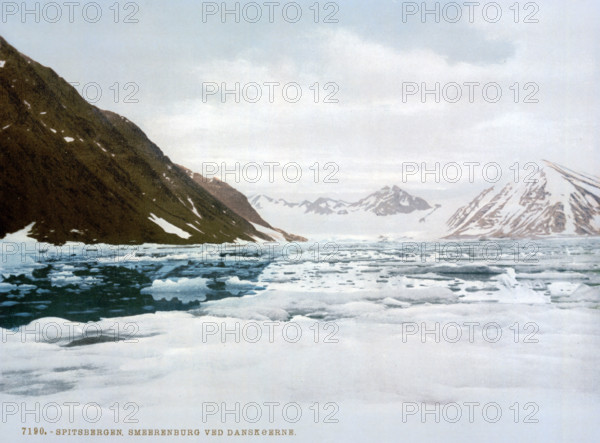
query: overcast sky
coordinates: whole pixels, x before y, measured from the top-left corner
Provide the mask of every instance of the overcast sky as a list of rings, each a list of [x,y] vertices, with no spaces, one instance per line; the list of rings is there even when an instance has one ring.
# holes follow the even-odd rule
[[[48,23],[57,13],[48,5],[36,24],[34,15],[11,15],[4,1],[0,33],[21,51],[53,69],[70,82],[100,84],[103,94],[97,106],[119,112],[135,122],[175,161],[201,172],[204,163],[295,162],[303,167],[303,178],[295,184],[284,181],[278,168],[274,184],[240,182],[237,187],[248,194],[262,192],[291,199],[329,194],[349,198],[363,195],[389,183],[425,194],[465,190],[462,184],[402,181],[402,162],[482,162],[500,162],[507,178],[510,164],[548,159],[584,172],[600,175],[599,136],[600,95],[598,90],[600,47],[600,4],[596,1],[538,1],[539,7],[523,1],[517,18],[511,1],[499,2],[503,16],[494,24],[496,9],[476,7],[470,24],[470,10],[460,1],[462,18],[453,24],[458,9],[441,2],[440,24],[433,15],[402,15],[412,6],[397,0],[319,2],[319,23],[315,23],[315,1],[299,1],[303,15],[297,23],[288,23],[283,16],[283,1],[274,9],[273,24],[269,19],[269,7],[260,2],[263,17],[255,24],[244,19],[242,1],[240,23],[230,14],[224,24],[219,13],[202,18],[211,6],[199,1],[138,1],[135,6],[122,1],[117,24],[111,1],[100,1],[102,16],[96,24],[83,19],[82,4],[74,10],[73,24],[69,22],[68,8],[59,0],[63,15],[57,23]],[[236,102],[231,94],[223,104],[219,93],[204,100],[203,83],[226,83],[232,89],[236,82],[262,84],[263,97],[258,103]],[[437,81],[443,86],[456,81],[464,94],[457,103],[437,102],[431,93],[424,104],[420,94],[402,96],[408,82],[433,88]],[[299,83],[303,96],[296,104],[285,101],[281,87],[274,87],[274,103],[269,103],[267,82]],[[496,92],[492,87],[484,98],[481,86],[475,87],[472,104],[465,82],[496,83],[502,88],[502,99],[489,104]],[[339,165],[338,184],[322,183],[327,172],[323,168],[328,161]],[[136,103],[124,103],[127,82],[137,83]],[[309,167],[317,161],[322,169],[317,185]],[[325,96],[337,88],[336,103],[324,103]],[[118,104],[110,87],[117,81],[121,87]],[[449,86],[445,91],[448,99],[456,98],[456,89]],[[297,9],[289,5],[286,18],[293,21]],[[257,8],[246,7],[246,18],[253,19]],[[314,103],[314,84],[319,83],[319,103]],[[89,6],[87,19],[93,21],[96,10]],[[256,90],[248,86],[247,97],[253,98]],[[138,23],[123,23],[128,14]]]

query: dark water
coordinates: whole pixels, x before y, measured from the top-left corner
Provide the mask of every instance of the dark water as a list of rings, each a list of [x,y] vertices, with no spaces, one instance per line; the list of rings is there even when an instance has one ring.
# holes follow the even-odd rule
[[[103,318],[130,316],[161,311],[188,310],[199,307],[202,301],[242,296],[265,288],[257,283],[229,287],[224,279],[234,275],[247,282],[255,282],[269,261],[257,259],[245,262],[217,257],[211,260],[195,260],[168,258],[167,253],[159,254],[153,253],[143,258],[101,261],[70,256],[61,260],[24,265],[22,274],[15,266],[10,270],[10,274],[3,272],[0,294],[0,328],[15,328],[42,317],[58,317],[77,322],[97,321]],[[155,279],[171,279],[176,280],[182,278],[201,278],[207,280],[206,287],[196,293],[196,300],[189,300],[190,296],[180,297],[175,293],[162,297],[141,291],[150,288]]]
[[[206,301],[256,294],[274,284],[294,286],[304,288],[333,288],[340,293],[358,287],[376,291],[399,287],[409,288],[442,285],[455,293],[458,297],[445,303],[472,301],[474,296],[483,294],[493,301],[494,293],[512,286],[522,285],[545,296],[550,303],[566,302],[581,284],[590,289],[600,285],[600,241],[596,239],[570,240],[420,243],[383,242],[304,244],[300,253],[288,254],[281,248],[223,246],[209,251],[200,247],[178,247],[152,246],[136,247],[135,253],[111,256],[98,254],[92,255],[83,251],[46,251],[42,254],[17,254],[19,245],[1,248],[11,253],[2,255],[0,286],[0,328],[15,328],[42,317],[57,317],[76,322],[98,321],[103,318],[133,316],[161,311],[188,310],[200,307]],[[588,291],[583,297],[587,300],[596,296]]]

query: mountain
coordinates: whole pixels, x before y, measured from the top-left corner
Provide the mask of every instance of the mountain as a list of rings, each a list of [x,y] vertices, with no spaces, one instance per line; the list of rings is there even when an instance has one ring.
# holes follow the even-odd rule
[[[430,239],[443,237],[446,233],[445,222],[456,207],[443,207],[438,204],[431,204],[421,198],[413,196],[396,186],[386,186],[354,202],[327,197],[321,197],[314,200],[290,201],[280,198],[274,198],[264,195],[256,195],[249,198],[250,204],[271,222],[302,233],[312,239],[329,240],[333,238],[344,238],[350,240],[373,240],[381,237],[409,239]]]
[[[582,235],[600,235],[600,179],[579,173],[549,161],[544,161],[544,165],[523,183],[506,183],[498,192],[494,186],[486,189],[468,204],[458,209],[446,223],[450,232],[449,237],[512,237],[517,238],[547,236]]]
[[[323,197],[319,198],[312,202],[306,200],[300,203],[291,203],[281,199],[276,199],[263,195],[259,195],[251,197],[250,202],[256,209],[261,209],[267,206],[279,206],[287,208],[296,208],[300,211],[306,214],[331,215],[347,215],[351,213],[362,212],[375,214],[377,216],[390,216],[400,214],[409,214],[415,211],[424,211],[432,208],[426,201],[421,198],[413,196],[396,186],[387,186],[354,203]]]
[[[141,129],[122,116],[96,108],[85,101],[74,88],[52,70],[21,54],[0,37],[0,238],[33,224],[29,235],[40,241],[60,244],[69,241],[120,244],[159,243],[182,244],[233,242],[237,239],[250,241],[258,239],[271,240],[270,236],[256,230],[252,224],[229,208],[172,163]]]
[[[395,186],[387,186],[354,203],[323,197],[313,201],[291,202],[262,195],[250,197],[250,204],[269,219],[310,236],[327,238],[340,237],[367,239],[373,240],[382,236],[388,238],[430,240],[445,238],[533,238],[552,236],[557,237],[587,235],[600,235],[600,178],[578,172],[552,162],[544,161],[535,173],[523,178],[519,183],[509,182],[485,189],[466,205],[463,197],[448,193],[440,197],[443,204],[431,204],[421,198],[413,196]]]
[[[282,198],[277,199],[261,194],[249,196],[249,202],[252,206],[258,210],[271,206],[279,206],[285,208],[291,208],[306,207],[306,205],[310,205],[311,203],[307,201],[300,203],[296,203],[288,202]]]
[[[321,215],[336,214],[347,214],[350,204],[344,201],[331,199],[332,198],[319,198],[313,202],[304,201],[298,204],[298,207],[304,210],[305,213],[312,213]]]
[[[372,212],[379,216],[387,216],[399,214],[408,214],[414,211],[423,211],[432,208],[424,199],[418,197],[414,197],[396,186],[390,187],[386,187],[358,201],[350,206],[350,211],[353,212],[360,210],[367,212]]]
[[[176,165],[198,184],[213,196],[229,208],[249,222],[259,231],[276,239],[279,237],[285,241],[293,242],[294,241],[308,241],[303,237],[288,233],[278,228],[272,226],[262,218],[249,202],[246,196],[228,184],[216,178],[209,179],[183,166]]]

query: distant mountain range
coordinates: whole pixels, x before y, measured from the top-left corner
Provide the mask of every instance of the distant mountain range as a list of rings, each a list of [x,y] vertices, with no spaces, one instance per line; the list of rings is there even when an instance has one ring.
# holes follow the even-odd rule
[[[135,125],[124,117],[96,108],[85,101],[72,86],[50,69],[22,54],[0,37],[0,237],[32,225],[29,235],[38,240],[59,244],[69,241],[90,243],[133,244],[146,243],[187,244],[232,242],[238,240],[274,240],[283,234],[272,235],[260,227],[270,226],[254,213],[249,214],[246,208],[236,204],[237,212],[223,201],[233,202],[236,192],[231,186],[221,200],[210,187],[199,185],[189,174],[178,167]]]
[[[330,234],[358,235],[362,233],[372,237],[378,234],[430,238],[528,238],[552,236],[600,235],[600,179],[576,172],[546,160],[536,173],[517,183],[508,183],[486,189],[467,204],[455,209],[445,204],[431,204],[419,197],[415,197],[395,186],[387,186],[354,203],[323,197],[311,201],[307,200],[297,203],[262,195],[250,197],[250,203],[279,223],[299,229],[303,224],[314,232],[328,230]]]
[[[264,195],[258,195],[250,197],[250,203],[256,208],[260,210],[267,206],[280,205],[287,208],[296,208],[307,214],[329,215],[333,214],[340,215],[346,215],[357,212],[367,212],[379,216],[387,216],[399,214],[409,214],[415,211],[424,211],[432,208],[423,198],[415,197],[395,186],[387,186],[356,202],[352,203],[323,197],[317,199],[313,202],[306,200],[300,203],[291,203],[281,199],[274,199]]]

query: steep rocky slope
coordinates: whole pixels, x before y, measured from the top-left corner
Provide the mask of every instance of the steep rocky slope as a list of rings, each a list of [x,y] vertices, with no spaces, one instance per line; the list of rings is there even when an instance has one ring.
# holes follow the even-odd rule
[[[0,37],[0,237],[33,224],[30,235],[38,240],[54,243],[77,241],[90,243],[99,242],[118,244],[147,242],[181,244],[261,239],[271,239],[192,180],[187,174],[176,167],[138,127],[123,117],[90,105],[63,79],[52,70],[37,63],[19,52]]]

